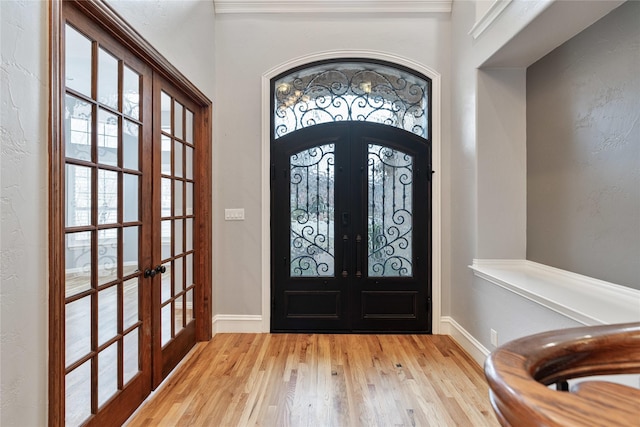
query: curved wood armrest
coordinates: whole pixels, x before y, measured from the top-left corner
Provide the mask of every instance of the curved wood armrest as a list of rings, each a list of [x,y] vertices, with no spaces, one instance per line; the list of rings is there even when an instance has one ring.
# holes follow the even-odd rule
[[[555,331],[534,335],[509,342],[492,353],[485,364],[485,372],[489,385],[492,404],[499,420],[505,426],[640,426],[640,390],[616,384],[599,381],[589,381],[579,385],[570,392],[556,391],[546,387],[551,384],[573,378],[598,375],[640,373],[640,323],[575,328]]]

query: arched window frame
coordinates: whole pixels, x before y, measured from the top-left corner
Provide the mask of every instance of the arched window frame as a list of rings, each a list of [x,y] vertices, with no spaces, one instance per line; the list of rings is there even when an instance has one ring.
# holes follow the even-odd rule
[[[432,132],[432,82],[430,78],[408,68],[387,61],[358,58],[342,58],[313,62],[299,66],[275,76],[270,82],[271,116],[270,134],[273,141],[291,132],[317,124],[340,121],[363,121],[381,123],[409,131],[430,141]]]

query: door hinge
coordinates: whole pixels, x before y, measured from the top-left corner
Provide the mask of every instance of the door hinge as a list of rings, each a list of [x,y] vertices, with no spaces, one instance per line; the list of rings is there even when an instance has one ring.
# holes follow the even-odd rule
[[[430,313],[432,309],[432,301],[431,297],[427,297],[426,300],[426,304],[427,312]]]

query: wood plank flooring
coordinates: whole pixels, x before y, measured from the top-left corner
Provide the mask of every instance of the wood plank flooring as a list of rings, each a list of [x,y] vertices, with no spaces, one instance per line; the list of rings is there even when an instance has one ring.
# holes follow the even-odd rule
[[[333,335],[299,334],[218,334],[210,342],[198,344],[177,369],[127,423],[127,427],[148,426],[347,426],[498,426],[488,399],[488,389],[481,369],[450,337],[439,335]]]

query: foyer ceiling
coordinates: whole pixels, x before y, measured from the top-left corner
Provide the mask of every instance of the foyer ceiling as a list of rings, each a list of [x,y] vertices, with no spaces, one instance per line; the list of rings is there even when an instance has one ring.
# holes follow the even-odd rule
[[[213,0],[216,14],[231,13],[352,13],[451,13],[452,0]]]

